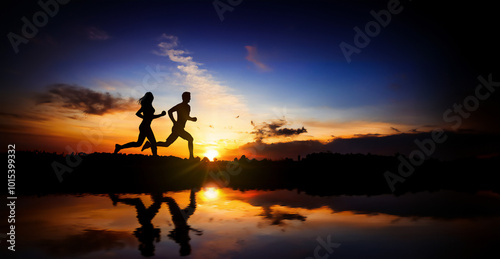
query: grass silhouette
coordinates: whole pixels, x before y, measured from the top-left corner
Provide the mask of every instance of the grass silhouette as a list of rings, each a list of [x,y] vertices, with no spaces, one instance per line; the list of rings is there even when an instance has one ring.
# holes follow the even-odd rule
[[[206,159],[193,159],[189,160],[171,156],[152,157],[154,156],[99,153],[80,155],[81,161],[75,168],[67,165],[69,155],[32,151],[16,152],[16,194],[22,194],[111,193],[147,193],[185,190],[209,185],[243,190],[252,189],[272,190],[277,189],[292,189],[314,195],[371,195],[392,193],[383,175],[388,170],[396,173],[399,162],[396,156],[385,156],[356,154],[312,153],[299,161],[288,159],[275,161],[267,160],[249,160],[243,156],[233,161],[221,161],[211,162]],[[500,193],[500,185],[496,180],[496,176],[500,170],[500,157],[463,159],[454,161],[427,160],[421,165],[415,168],[415,172],[402,183],[398,183],[394,194],[398,195],[406,192],[433,191],[444,189],[473,192],[484,190],[489,190]],[[70,169],[62,175],[62,181],[59,181],[53,167],[54,162],[65,165]]]

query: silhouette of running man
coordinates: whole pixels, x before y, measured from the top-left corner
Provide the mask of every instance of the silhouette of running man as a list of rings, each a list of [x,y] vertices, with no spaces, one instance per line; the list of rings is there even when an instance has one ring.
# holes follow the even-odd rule
[[[190,159],[194,159],[193,150],[193,137],[189,133],[185,131],[185,125],[188,120],[195,122],[197,121],[197,117],[190,117],[190,111],[191,109],[188,103],[190,102],[191,98],[190,92],[184,92],[182,95],[183,102],[178,104],[169,110],[168,111],[168,115],[173,123],[172,132],[165,142],[157,142],[156,146],[168,147],[179,137],[180,137],[188,141],[188,147],[190,154]],[[144,150],[151,147],[151,144],[148,140],[142,148]],[[177,112],[177,119],[176,121],[172,113]]]
[[[167,203],[175,228],[171,230],[168,236],[170,238],[180,245],[179,255],[184,256],[189,255],[191,252],[189,230],[195,231],[197,235],[201,236],[203,233],[202,231],[195,229],[188,225],[187,221],[191,215],[195,212],[197,206],[196,203],[196,192],[200,189],[191,189],[190,196],[190,201],[189,205],[185,209],[181,209],[177,203],[173,198],[169,197],[164,197],[163,201]]]

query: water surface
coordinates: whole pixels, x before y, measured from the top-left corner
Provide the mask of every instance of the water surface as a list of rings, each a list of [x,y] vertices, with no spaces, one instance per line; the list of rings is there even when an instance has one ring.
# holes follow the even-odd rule
[[[15,255],[19,258],[141,258],[146,257],[171,258],[302,258],[321,256],[325,258],[487,258],[497,258],[500,254],[496,248],[500,242],[500,195],[488,191],[472,194],[444,191],[431,193],[427,192],[408,194],[398,197],[390,195],[368,196],[342,196],[328,197],[312,196],[292,190],[253,190],[243,191],[228,189],[204,188],[200,190],[189,190],[156,194],[59,195],[37,197],[33,196],[19,197],[16,212],[17,243]],[[12,255],[2,246],[2,254]]]

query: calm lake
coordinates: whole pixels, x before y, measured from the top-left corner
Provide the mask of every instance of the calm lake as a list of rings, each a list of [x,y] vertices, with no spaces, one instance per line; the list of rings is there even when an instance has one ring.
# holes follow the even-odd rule
[[[358,258],[499,258],[500,232],[500,195],[492,192],[481,192],[472,194],[447,191],[406,194],[398,197],[391,195],[367,196],[336,196],[328,197],[312,196],[292,190],[252,190],[242,191],[230,189],[204,188],[158,194],[131,194],[30,196],[18,197],[16,212],[16,253],[10,253],[2,240],[1,258],[84,258],[141,258],[145,257],[166,258]],[[0,227],[7,229],[7,224],[2,220]]]

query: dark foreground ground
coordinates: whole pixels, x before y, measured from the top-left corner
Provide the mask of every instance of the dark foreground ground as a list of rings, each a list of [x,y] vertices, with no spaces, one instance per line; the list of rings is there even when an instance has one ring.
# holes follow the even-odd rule
[[[289,160],[274,161],[266,160],[249,160],[243,157],[238,160],[210,162],[206,160],[188,160],[175,157],[155,157],[140,155],[97,153],[86,155],[67,155],[39,152],[16,152],[15,187],[16,195],[26,194],[105,193],[147,193],[183,190],[207,186],[229,187],[236,189],[293,189],[313,195],[373,195],[387,193],[393,193],[384,175],[388,170],[398,176],[398,167],[405,172],[411,172],[411,164],[401,165],[401,160],[396,156],[384,156],[353,154],[343,154],[321,153],[311,154],[299,161]],[[452,161],[426,160],[422,165],[413,166],[414,172],[401,178],[405,181],[394,184],[396,196],[407,192],[450,190],[473,192],[483,190],[488,190],[500,193],[500,183],[497,176],[500,172],[500,157],[479,159],[474,158]]]

